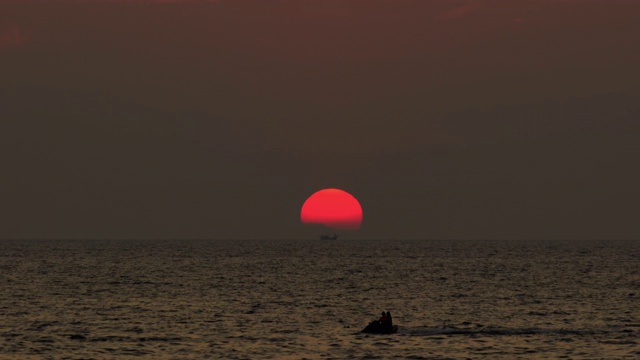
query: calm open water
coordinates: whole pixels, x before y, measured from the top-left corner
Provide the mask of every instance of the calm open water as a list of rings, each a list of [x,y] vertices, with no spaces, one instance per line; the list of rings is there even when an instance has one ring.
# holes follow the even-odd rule
[[[494,359],[553,359],[640,358],[640,241],[346,241],[174,241],[0,241],[0,358],[32,359],[145,358],[161,359],[356,358],[443,359],[489,358]],[[396,335],[365,335],[357,332],[383,310],[390,310],[401,330]]]

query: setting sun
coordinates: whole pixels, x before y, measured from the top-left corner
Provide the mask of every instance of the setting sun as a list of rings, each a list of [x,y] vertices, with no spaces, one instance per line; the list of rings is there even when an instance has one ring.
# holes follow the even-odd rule
[[[318,191],[310,196],[305,202],[302,207],[300,216],[302,223],[309,224],[321,224],[327,227],[338,230],[354,230],[359,229],[362,222],[363,216],[361,205],[355,197],[347,192],[339,189],[331,188]]]

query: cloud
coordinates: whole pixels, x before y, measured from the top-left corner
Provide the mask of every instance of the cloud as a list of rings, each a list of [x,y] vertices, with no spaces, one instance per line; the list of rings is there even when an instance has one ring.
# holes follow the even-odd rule
[[[4,29],[0,29],[0,49],[14,48],[20,46],[25,43],[26,37],[23,32],[18,26],[12,26]]]

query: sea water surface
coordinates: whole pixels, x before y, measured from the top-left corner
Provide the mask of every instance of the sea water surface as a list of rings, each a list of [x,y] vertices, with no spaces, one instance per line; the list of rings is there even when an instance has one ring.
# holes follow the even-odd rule
[[[306,358],[339,359],[382,358],[413,359],[561,359],[640,359],[640,241],[319,241],[207,241],[183,240],[161,241],[37,241],[13,240],[0,242],[0,359],[96,359],[107,358],[194,359],[301,359]],[[395,335],[367,335],[358,332],[382,311],[390,311],[401,330]]]

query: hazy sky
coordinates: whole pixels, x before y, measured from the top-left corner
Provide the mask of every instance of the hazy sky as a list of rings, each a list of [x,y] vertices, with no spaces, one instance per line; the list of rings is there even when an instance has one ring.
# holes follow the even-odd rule
[[[343,188],[360,200],[365,214],[362,228],[344,238],[640,238],[640,1],[386,0],[42,1],[4,1],[0,1],[0,238],[315,238],[321,230],[300,224],[299,211],[307,196],[324,187]]]

